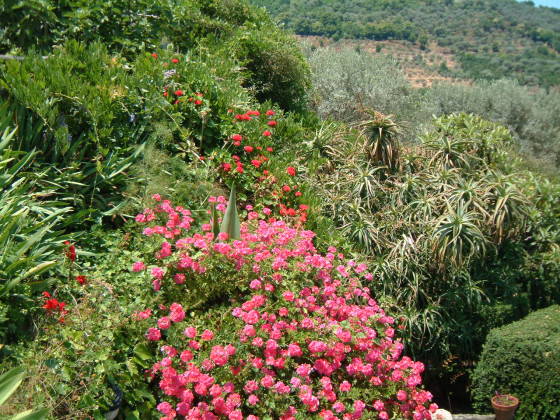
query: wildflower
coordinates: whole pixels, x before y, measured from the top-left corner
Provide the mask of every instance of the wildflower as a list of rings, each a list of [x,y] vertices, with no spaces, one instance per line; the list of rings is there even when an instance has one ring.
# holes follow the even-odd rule
[[[170,61],[172,61],[172,63],[176,64],[180,61],[176,58],[174,58]]]
[[[267,137],[271,136],[271,132],[267,130],[266,130],[264,131],[263,131],[262,135]]]
[[[287,168],[287,172],[290,176],[294,177],[296,173],[296,171],[294,167],[289,167]]]
[[[270,121],[266,124],[271,127],[276,127],[277,123],[278,122],[271,120],[273,121]]]
[[[251,146],[245,146],[244,149],[247,153],[249,153],[253,152],[253,147]]]
[[[80,275],[75,277],[77,278],[76,279],[79,284],[84,285],[86,284],[86,276]]]
[[[183,95],[183,91],[180,89],[179,89],[174,92],[176,96],[181,96]]]

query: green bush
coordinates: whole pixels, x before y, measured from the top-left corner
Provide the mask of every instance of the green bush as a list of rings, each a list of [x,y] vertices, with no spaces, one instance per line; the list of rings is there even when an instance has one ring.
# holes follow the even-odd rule
[[[520,403],[515,419],[557,419],[560,414],[560,306],[554,306],[534,312],[524,319],[492,331],[488,335],[480,360],[475,369],[473,376],[473,395],[475,408],[480,411],[488,411],[490,407],[490,398],[497,392],[511,394],[519,398]]]
[[[309,55],[309,61],[313,74],[313,86],[312,107],[322,118],[333,118],[341,121],[355,122],[365,118],[364,108],[374,109],[384,114],[394,114],[397,121],[407,121],[408,132],[415,132],[422,120],[422,107],[417,93],[406,79],[401,71],[397,62],[393,59],[380,54],[358,53],[350,49],[339,51],[327,49],[319,49]]]
[[[112,54],[117,52],[128,60],[134,60],[137,55],[146,50],[153,51],[173,45],[184,53],[201,47],[210,50],[219,50],[223,61],[228,63],[232,58],[247,69],[244,85],[253,90],[258,101],[271,100],[285,109],[294,110],[304,109],[305,103],[305,93],[309,83],[309,69],[295,40],[275,25],[267,13],[243,0],[229,0],[225,1],[207,0],[181,1],[114,0],[104,1],[82,0],[75,2],[46,0],[19,4],[11,0],[0,6],[0,54],[13,50],[25,53],[35,49],[42,55],[57,54],[56,49],[69,41],[78,41],[85,45],[100,43]],[[95,54],[89,51],[83,61],[65,69],[101,74],[98,67],[105,66],[105,73],[118,73],[118,68],[107,68],[103,55]],[[57,86],[57,80],[64,83],[64,77],[60,78],[54,71],[51,79],[44,87]],[[105,83],[100,85],[105,87],[122,85],[120,76],[114,83]],[[92,113],[89,123],[98,114]],[[64,98],[68,101],[76,98]]]

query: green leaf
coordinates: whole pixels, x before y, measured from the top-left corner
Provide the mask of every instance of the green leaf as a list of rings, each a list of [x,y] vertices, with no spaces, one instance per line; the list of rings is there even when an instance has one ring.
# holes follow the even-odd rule
[[[212,218],[213,220],[212,231],[214,234],[214,239],[218,239],[217,238],[220,232],[220,228],[218,220],[218,215],[216,209],[216,205],[217,204],[213,203],[212,208]]]
[[[153,356],[149,349],[148,348],[145,344],[139,344],[135,346],[134,351],[135,356],[144,361],[147,360],[151,359]]]
[[[240,220],[237,212],[236,203],[236,199],[235,184],[233,184],[231,188],[230,196],[229,201],[222,223],[220,231],[227,233],[230,239],[241,239],[240,228]]]
[[[20,368],[14,368],[0,376],[0,406],[6,401],[22,382],[24,374],[23,370]]]
[[[34,412],[31,410],[26,411],[15,416],[10,419],[11,420],[42,420],[46,418],[49,412],[49,409],[45,408]]]

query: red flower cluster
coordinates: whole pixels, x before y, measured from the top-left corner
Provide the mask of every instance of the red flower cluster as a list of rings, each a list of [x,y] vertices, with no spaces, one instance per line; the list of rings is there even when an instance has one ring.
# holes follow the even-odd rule
[[[76,280],[79,284],[84,285],[86,285],[86,276],[81,275],[77,275],[79,276],[76,276]]]
[[[68,312],[65,308],[66,302],[60,302],[55,298],[51,298],[50,292],[43,292],[43,296],[47,299],[43,307],[46,311],[48,316],[56,312],[60,314],[59,320],[62,324],[64,321],[64,315]]]

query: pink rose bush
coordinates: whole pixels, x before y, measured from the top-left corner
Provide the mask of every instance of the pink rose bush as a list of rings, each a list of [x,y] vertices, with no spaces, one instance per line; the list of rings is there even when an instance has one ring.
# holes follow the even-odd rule
[[[163,200],[152,209],[146,209],[138,220],[153,247],[153,254],[141,262],[146,268],[136,272],[150,279],[158,296],[164,297],[157,319],[138,316],[137,321],[146,323],[146,338],[158,346],[162,355],[149,372],[150,377],[158,384],[163,401],[157,406],[163,420],[175,418],[198,419],[243,419],[254,420],[267,418],[374,419],[404,418],[429,419],[437,407],[430,404],[431,394],[420,388],[423,365],[402,355],[403,345],[395,336],[394,320],[385,314],[364,286],[371,277],[365,265],[348,260],[332,246],[326,254],[319,253],[313,245],[314,232],[294,228],[250,207],[252,216],[242,223],[240,240],[228,240],[222,233],[216,239],[210,229],[199,233],[190,233],[193,220],[189,211]],[[186,316],[190,308],[211,305],[225,308],[212,325],[201,318]],[[220,197],[211,200],[225,205],[225,199]]]

